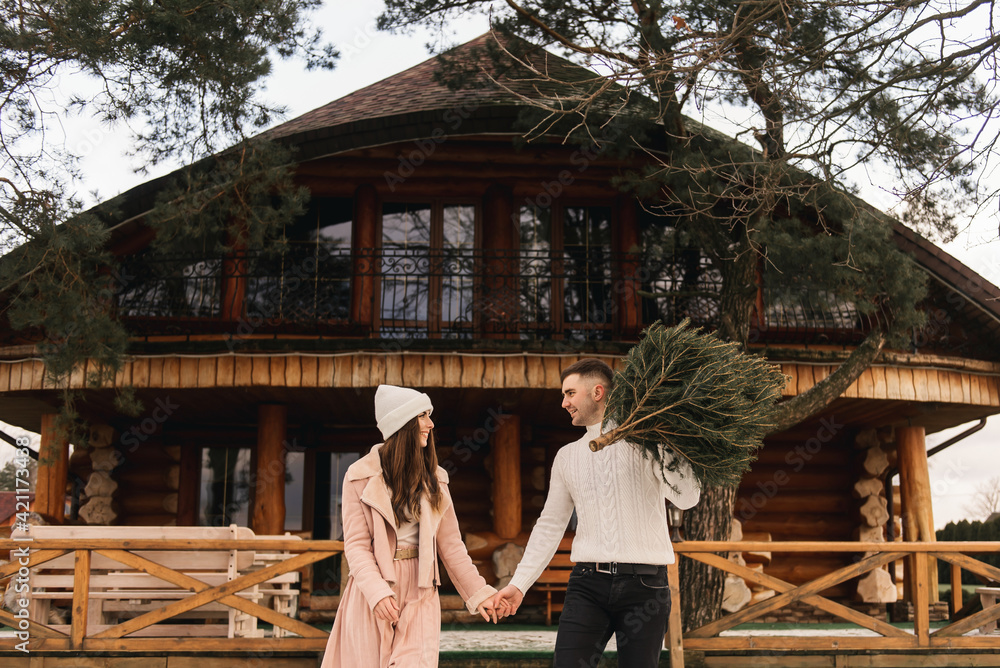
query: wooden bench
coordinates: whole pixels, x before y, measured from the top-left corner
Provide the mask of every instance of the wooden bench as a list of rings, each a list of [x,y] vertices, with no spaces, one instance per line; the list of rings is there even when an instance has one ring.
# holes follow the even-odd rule
[[[193,591],[94,552],[90,566],[87,635],[99,632],[132,617],[161,608],[170,603],[191,596]],[[261,553],[251,550],[143,550],[133,553],[159,565],[184,574],[213,587],[223,584],[249,572],[263,568],[284,558],[283,554]],[[36,539],[196,539],[213,540],[269,538],[294,539],[290,536],[257,536],[247,527],[225,527],[57,526],[32,526],[26,535]],[[135,636],[169,636],[184,635],[242,637],[263,637],[263,630],[257,628],[257,618],[217,602],[211,602],[171,617],[171,623],[155,625],[136,631]],[[28,616],[45,624],[50,618],[50,609],[59,602],[71,602],[74,583],[74,556],[71,552],[32,568]],[[237,595],[287,614],[296,610],[298,591],[293,587],[300,575],[293,570],[241,591]],[[176,619],[197,620],[201,623],[183,624],[172,623]],[[56,629],[68,633],[69,625],[50,625]],[[274,637],[285,635],[285,630],[275,626]]]
[[[996,604],[1000,601],[1000,587],[981,587],[974,590],[979,594],[981,603],[984,610]],[[997,620],[995,619],[979,627],[980,634],[988,634],[997,631]]]
[[[295,617],[298,611],[299,591],[294,585],[300,583],[301,571],[293,571],[272,578],[257,587],[257,591],[262,597],[262,604],[286,616]],[[259,570],[283,561],[289,557],[289,552],[264,552],[258,550],[254,552],[254,559],[249,571]],[[303,538],[287,532],[283,535],[256,535],[255,539],[262,540],[274,539],[299,541]],[[273,638],[288,636],[288,631],[278,626],[273,627]]]
[[[560,612],[563,608],[563,601],[553,602],[553,592],[560,592],[565,593],[574,564],[570,559],[570,555],[573,538],[573,534],[567,534],[561,541],[551,561],[536,582],[536,588],[546,594],[546,626],[551,626],[553,612]]]

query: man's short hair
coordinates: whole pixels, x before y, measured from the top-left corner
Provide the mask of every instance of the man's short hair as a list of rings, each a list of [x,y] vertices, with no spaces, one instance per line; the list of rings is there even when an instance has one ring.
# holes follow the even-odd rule
[[[613,370],[608,364],[601,360],[593,358],[584,358],[572,364],[564,369],[561,374],[561,382],[564,382],[567,377],[574,374],[578,374],[583,378],[593,378],[602,382],[607,390],[610,391],[613,380]]]

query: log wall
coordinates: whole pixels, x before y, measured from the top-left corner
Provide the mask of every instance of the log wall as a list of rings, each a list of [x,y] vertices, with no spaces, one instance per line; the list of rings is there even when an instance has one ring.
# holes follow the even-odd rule
[[[767,440],[750,471],[744,476],[737,497],[733,516],[741,522],[744,536],[765,536],[772,541],[850,541],[858,521],[852,517],[852,488],[857,478],[853,447],[847,433],[798,440]],[[764,567],[766,574],[794,584],[802,584],[845,565],[851,555],[818,553],[805,560],[793,553],[775,553]],[[853,594],[857,587],[848,582],[826,590],[824,595],[844,598]]]

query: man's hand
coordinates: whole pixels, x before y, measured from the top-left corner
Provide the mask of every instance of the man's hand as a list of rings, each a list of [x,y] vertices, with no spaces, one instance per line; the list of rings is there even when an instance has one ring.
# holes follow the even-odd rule
[[[377,603],[373,610],[375,616],[379,619],[395,624],[399,619],[399,607],[393,596],[386,596]]]
[[[493,605],[500,618],[506,617],[516,613],[523,599],[523,593],[516,587],[512,585],[507,585],[493,597]]]

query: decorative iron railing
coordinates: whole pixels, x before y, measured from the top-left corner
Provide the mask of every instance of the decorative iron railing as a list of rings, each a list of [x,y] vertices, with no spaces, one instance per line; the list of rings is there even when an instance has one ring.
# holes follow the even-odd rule
[[[367,249],[352,254],[349,249],[313,245],[280,253],[255,253],[225,258],[132,256],[124,261],[118,295],[118,313],[140,329],[161,333],[232,329],[248,321],[255,332],[292,331],[321,334],[328,332],[387,338],[474,339],[499,336],[527,341],[553,338],[584,341],[607,341],[634,338],[641,327],[657,320],[673,325],[685,318],[710,330],[717,326],[723,282],[719,273],[697,256],[659,258],[640,254],[612,254],[600,249],[563,252],[410,248],[389,250]],[[770,285],[766,281],[759,291],[751,340],[767,342],[823,339],[840,343],[857,343],[887,315],[878,310],[865,314],[852,304],[809,286]]]

